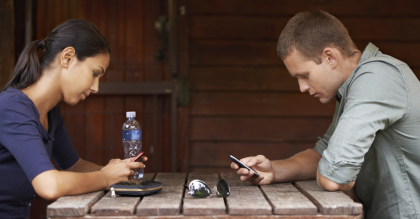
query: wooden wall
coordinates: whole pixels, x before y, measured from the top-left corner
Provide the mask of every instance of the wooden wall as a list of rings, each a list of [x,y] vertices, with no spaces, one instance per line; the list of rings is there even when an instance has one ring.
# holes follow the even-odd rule
[[[171,77],[167,68],[167,59],[159,60],[155,58],[155,54],[159,49],[159,37],[154,25],[155,20],[161,15],[167,15],[167,1],[141,0],[34,0],[34,39],[44,39],[56,26],[69,19],[84,19],[94,24],[103,34],[110,44],[112,53],[111,62],[104,76],[99,82],[149,82],[170,81]],[[85,101],[81,101],[75,106],[69,106],[61,102],[60,106],[69,135],[77,151],[82,158],[105,166],[111,158],[123,158],[123,150],[121,142],[121,128],[125,119],[125,111],[137,111],[136,119],[141,123],[143,134],[143,150],[149,159],[146,166],[145,172],[166,172],[171,171],[170,148],[170,97],[166,96],[138,95],[91,95]],[[31,218],[45,218],[46,201],[38,197],[32,208]]]
[[[54,27],[68,19],[84,19],[91,22],[104,34],[111,46],[111,62],[101,82],[154,82],[172,80],[166,68],[166,60],[157,60],[154,55],[159,48],[159,40],[157,32],[154,27],[154,22],[161,14],[165,15],[167,11],[164,1],[134,0],[110,0],[106,1],[98,0],[37,0],[35,4],[36,10],[35,18],[34,39],[44,39]],[[91,95],[84,101],[80,101],[77,105],[72,107],[62,103],[60,107],[66,120],[66,126],[76,149],[83,158],[104,165],[108,162],[111,157],[122,157],[121,132],[122,123],[126,120],[124,112],[133,110],[137,112],[137,119],[143,127],[143,142],[145,153],[150,158],[149,163],[153,164],[145,171],[170,171],[169,161],[165,161],[163,152],[169,141],[170,128],[169,102],[168,98],[143,95],[124,96],[120,95]],[[155,130],[159,138],[153,139]]]
[[[4,0],[0,2],[0,17],[1,15],[0,23],[0,27],[1,31],[0,34],[0,92],[4,88],[9,78],[9,76],[13,71],[15,59],[14,44],[14,35],[15,37],[14,31],[15,27],[14,26],[14,7],[13,0]]]
[[[188,31],[185,35],[189,43],[189,60],[190,100],[189,170],[194,171],[211,171],[228,170],[230,161],[227,154],[231,153],[239,158],[252,155],[262,154],[271,159],[279,159],[286,158],[300,151],[313,147],[317,137],[323,135],[332,119],[335,103],[321,104],[318,99],[311,97],[306,93],[300,93],[297,80],[291,77],[276,53],[277,39],[288,20],[296,13],[306,10],[324,10],[334,15],[343,22],[360,51],[370,42],[378,46],[382,52],[400,59],[409,64],[416,73],[420,74],[420,36],[420,1],[410,0],[397,2],[389,0],[377,1],[355,0],[271,0],[264,1],[244,0],[215,0],[209,1],[189,0],[186,9],[188,16]]]

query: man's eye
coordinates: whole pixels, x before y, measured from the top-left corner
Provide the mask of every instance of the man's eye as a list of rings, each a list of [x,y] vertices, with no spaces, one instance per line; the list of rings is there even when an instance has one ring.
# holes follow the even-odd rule
[[[93,73],[94,77],[98,77],[98,74],[94,71]]]

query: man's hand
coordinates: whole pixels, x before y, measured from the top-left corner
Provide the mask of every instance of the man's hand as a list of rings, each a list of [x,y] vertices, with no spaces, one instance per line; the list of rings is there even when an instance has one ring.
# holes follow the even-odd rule
[[[255,170],[261,176],[257,177],[253,177],[253,172],[243,168],[239,169],[239,166],[235,163],[231,162],[231,168],[237,170],[237,174],[239,174],[242,181],[248,181],[255,185],[269,184],[275,182],[291,182],[297,180],[311,180],[315,179],[318,165],[321,157],[317,152],[312,149],[307,149],[287,159],[281,160],[275,160],[271,161],[262,155],[240,159],[241,162]]]
[[[272,166],[271,161],[264,156],[262,155],[257,155],[259,156],[251,157],[247,157],[240,160],[242,163],[255,170],[259,175],[259,177],[253,177],[254,173],[253,171],[248,171],[247,169],[243,168],[239,168],[239,167],[236,163],[232,162],[231,164],[231,168],[237,170],[237,174],[241,175],[240,178],[241,181],[249,181],[251,184],[256,185],[270,184],[273,180],[273,175],[274,175]]]

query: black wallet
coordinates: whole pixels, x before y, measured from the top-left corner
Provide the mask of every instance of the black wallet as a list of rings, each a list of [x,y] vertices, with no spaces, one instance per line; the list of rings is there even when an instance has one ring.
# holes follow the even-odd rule
[[[144,196],[156,193],[162,190],[163,186],[161,182],[149,180],[141,180],[137,181],[131,180],[133,181],[119,182],[121,183],[112,184],[110,187],[111,196],[114,197],[117,195],[136,196]]]

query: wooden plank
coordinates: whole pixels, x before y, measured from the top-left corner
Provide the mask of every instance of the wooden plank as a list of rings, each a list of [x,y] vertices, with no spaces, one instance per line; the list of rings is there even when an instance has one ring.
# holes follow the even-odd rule
[[[227,1],[223,0],[204,1],[196,0],[190,0],[188,6],[189,13],[195,15],[195,14],[218,15],[224,14],[229,15],[287,15],[291,16],[301,11],[316,10],[324,10],[334,15],[371,16],[416,16],[420,15],[420,12],[416,9],[420,8],[420,2],[413,0],[403,0],[398,2],[398,4],[391,0],[387,0],[381,1],[380,7],[377,1],[351,0],[327,1],[312,1],[302,0],[286,1],[268,0],[261,4],[260,2],[251,0],[231,0]],[[354,5],[357,5],[358,10],[354,10]]]
[[[290,183],[277,183],[279,184],[262,185],[261,188],[271,205],[273,209],[275,214],[301,215],[308,215],[317,214],[318,210],[316,206],[306,197]]]
[[[104,197],[93,206],[91,211],[91,215],[100,216],[128,216],[133,215],[137,205],[140,201],[140,197],[131,197],[119,196],[114,198],[108,197]]]
[[[251,93],[249,92],[217,92],[211,91],[202,92],[196,91],[191,94],[191,115],[196,116],[223,115],[222,116],[236,115],[251,116],[334,116],[336,101],[331,101],[327,104],[320,103],[319,99],[311,96],[307,93],[287,92],[280,93],[266,92]]]
[[[262,215],[260,214],[268,215],[272,215],[272,209],[270,205],[267,201],[263,194],[257,186],[253,186],[248,182],[244,182],[240,181],[239,177],[236,173],[228,172],[221,173],[221,178],[225,179],[229,185],[231,192],[230,196],[226,198],[228,207],[228,213],[231,215]]]
[[[191,66],[190,71],[195,76],[191,78],[190,82],[191,89],[195,91],[217,91],[221,90],[226,91],[284,91],[300,91],[297,79],[291,76],[287,69],[283,65],[277,66],[251,66],[253,67],[245,66]]]
[[[219,179],[218,174],[212,173],[201,173],[193,172],[189,173],[187,186],[193,179],[198,179],[206,183],[210,188],[212,192],[211,196],[207,198],[197,198],[193,197],[189,194],[187,188],[185,191],[183,209],[183,215],[222,215],[226,214],[226,209],[224,201],[222,197],[217,196],[215,188]]]
[[[194,166],[211,167],[221,166],[230,167],[231,161],[228,156],[228,152],[239,159],[250,156],[254,156],[261,154],[271,160],[275,160],[288,158],[299,152],[303,151],[309,148],[312,148],[316,145],[312,143],[300,142],[275,143],[263,142],[197,142],[193,141],[191,144],[189,161],[190,159],[190,165]]]
[[[191,80],[189,76],[190,69],[189,58],[189,54],[190,28],[189,19],[188,10],[184,10],[184,13],[180,12],[178,16],[178,24],[176,25],[178,29],[178,56],[177,56],[179,64],[178,63],[179,70],[178,74],[178,78]],[[190,106],[181,106],[184,104],[178,104],[178,129],[178,159],[177,159],[180,167],[179,170],[182,171],[188,171],[188,162],[189,144],[189,118]],[[179,9],[185,8],[186,3],[187,5],[187,0],[179,0],[174,2]],[[182,103],[188,104],[189,95],[184,95],[184,92],[179,92],[183,94],[182,98]]]
[[[191,39],[244,39],[267,40],[277,40],[281,32],[288,21],[293,16],[287,17],[281,16],[277,17],[267,16],[208,16],[199,15],[190,17],[191,29]],[[374,41],[379,40],[398,41],[417,41],[420,37],[420,18],[380,17],[337,17],[348,30],[352,39],[356,41],[363,40],[367,40]]]
[[[282,65],[283,63],[281,59],[277,56],[277,41],[242,41],[220,40],[197,40],[190,43],[191,52],[190,57],[191,65],[197,66],[202,65],[246,66],[265,65]],[[391,42],[373,41],[374,44],[379,47],[380,51],[403,61],[412,67],[420,67],[420,54],[415,52],[420,49],[420,42]],[[369,41],[355,41],[356,45],[361,51],[365,48]]]
[[[284,66],[251,66],[253,67],[245,66],[192,66],[190,70],[194,76],[190,80],[190,87],[193,92],[200,91],[278,91],[300,91],[297,80],[296,78],[292,77]],[[420,67],[411,68],[418,78],[420,78]]]
[[[164,81],[162,82],[104,82],[100,84],[100,88],[99,92],[94,95],[117,94],[125,94],[123,95],[132,94],[144,94],[148,95],[153,94],[170,94],[175,91],[175,87],[177,86],[177,81]]]
[[[140,201],[140,196],[137,197],[123,196],[118,195],[114,198],[112,198],[110,192],[107,192],[102,199],[98,201],[94,206],[93,204],[91,211],[91,215],[98,216],[130,216],[134,214],[137,206]],[[150,180],[154,178],[155,173],[145,173],[142,179],[138,180],[134,179],[128,181]]]
[[[186,216],[182,215],[174,216],[155,216],[151,217],[125,216],[111,216],[107,217],[99,216],[74,217],[65,217],[67,218],[59,217],[52,217],[48,219],[141,219],[151,218],[156,219],[184,219],[182,218],[191,219],[265,219],[269,218],[290,219],[344,219],[361,219],[363,215],[325,215],[319,214],[317,215],[245,215],[247,216],[241,215],[223,215],[201,216]]]
[[[296,181],[295,183],[296,187],[312,201],[318,208],[321,213],[327,215],[358,215],[363,213],[363,207],[361,203],[357,203],[352,200],[349,196],[340,191],[332,192],[325,190],[317,184],[316,180],[309,181]]]
[[[281,59],[277,55],[277,48],[276,50],[277,41],[241,41],[219,40],[195,40],[190,42],[190,64],[194,66],[205,65],[220,65],[229,66],[238,65],[242,66],[269,65],[282,65],[283,63]]]
[[[331,122],[332,118],[289,118],[267,117],[191,117],[191,135],[190,140],[210,140],[214,141],[219,140],[239,141],[273,142],[302,141],[315,142],[317,138],[325,133]]]
[[[183,191],[184,190],[183,186],[185,182],[186,174],[184,173],[158,173],[155,178],[155,181],[160,181],[163,185],[163,189],[159,193],[144,197],[140,204],[138,206],[136,211],[136,215],[143,216],[153,216],[172,215],[176,215],[180,214],[180,210],[182,201]]]
[[[104,191],[99,191],[80,195],[70,196],[65,196],[60,198],[56,201],[47,207],[47,213],[48,217],[52,217],[59,216],[57,217],[74,216],[83,216],[87,214],[94,203],[104,196]]]

